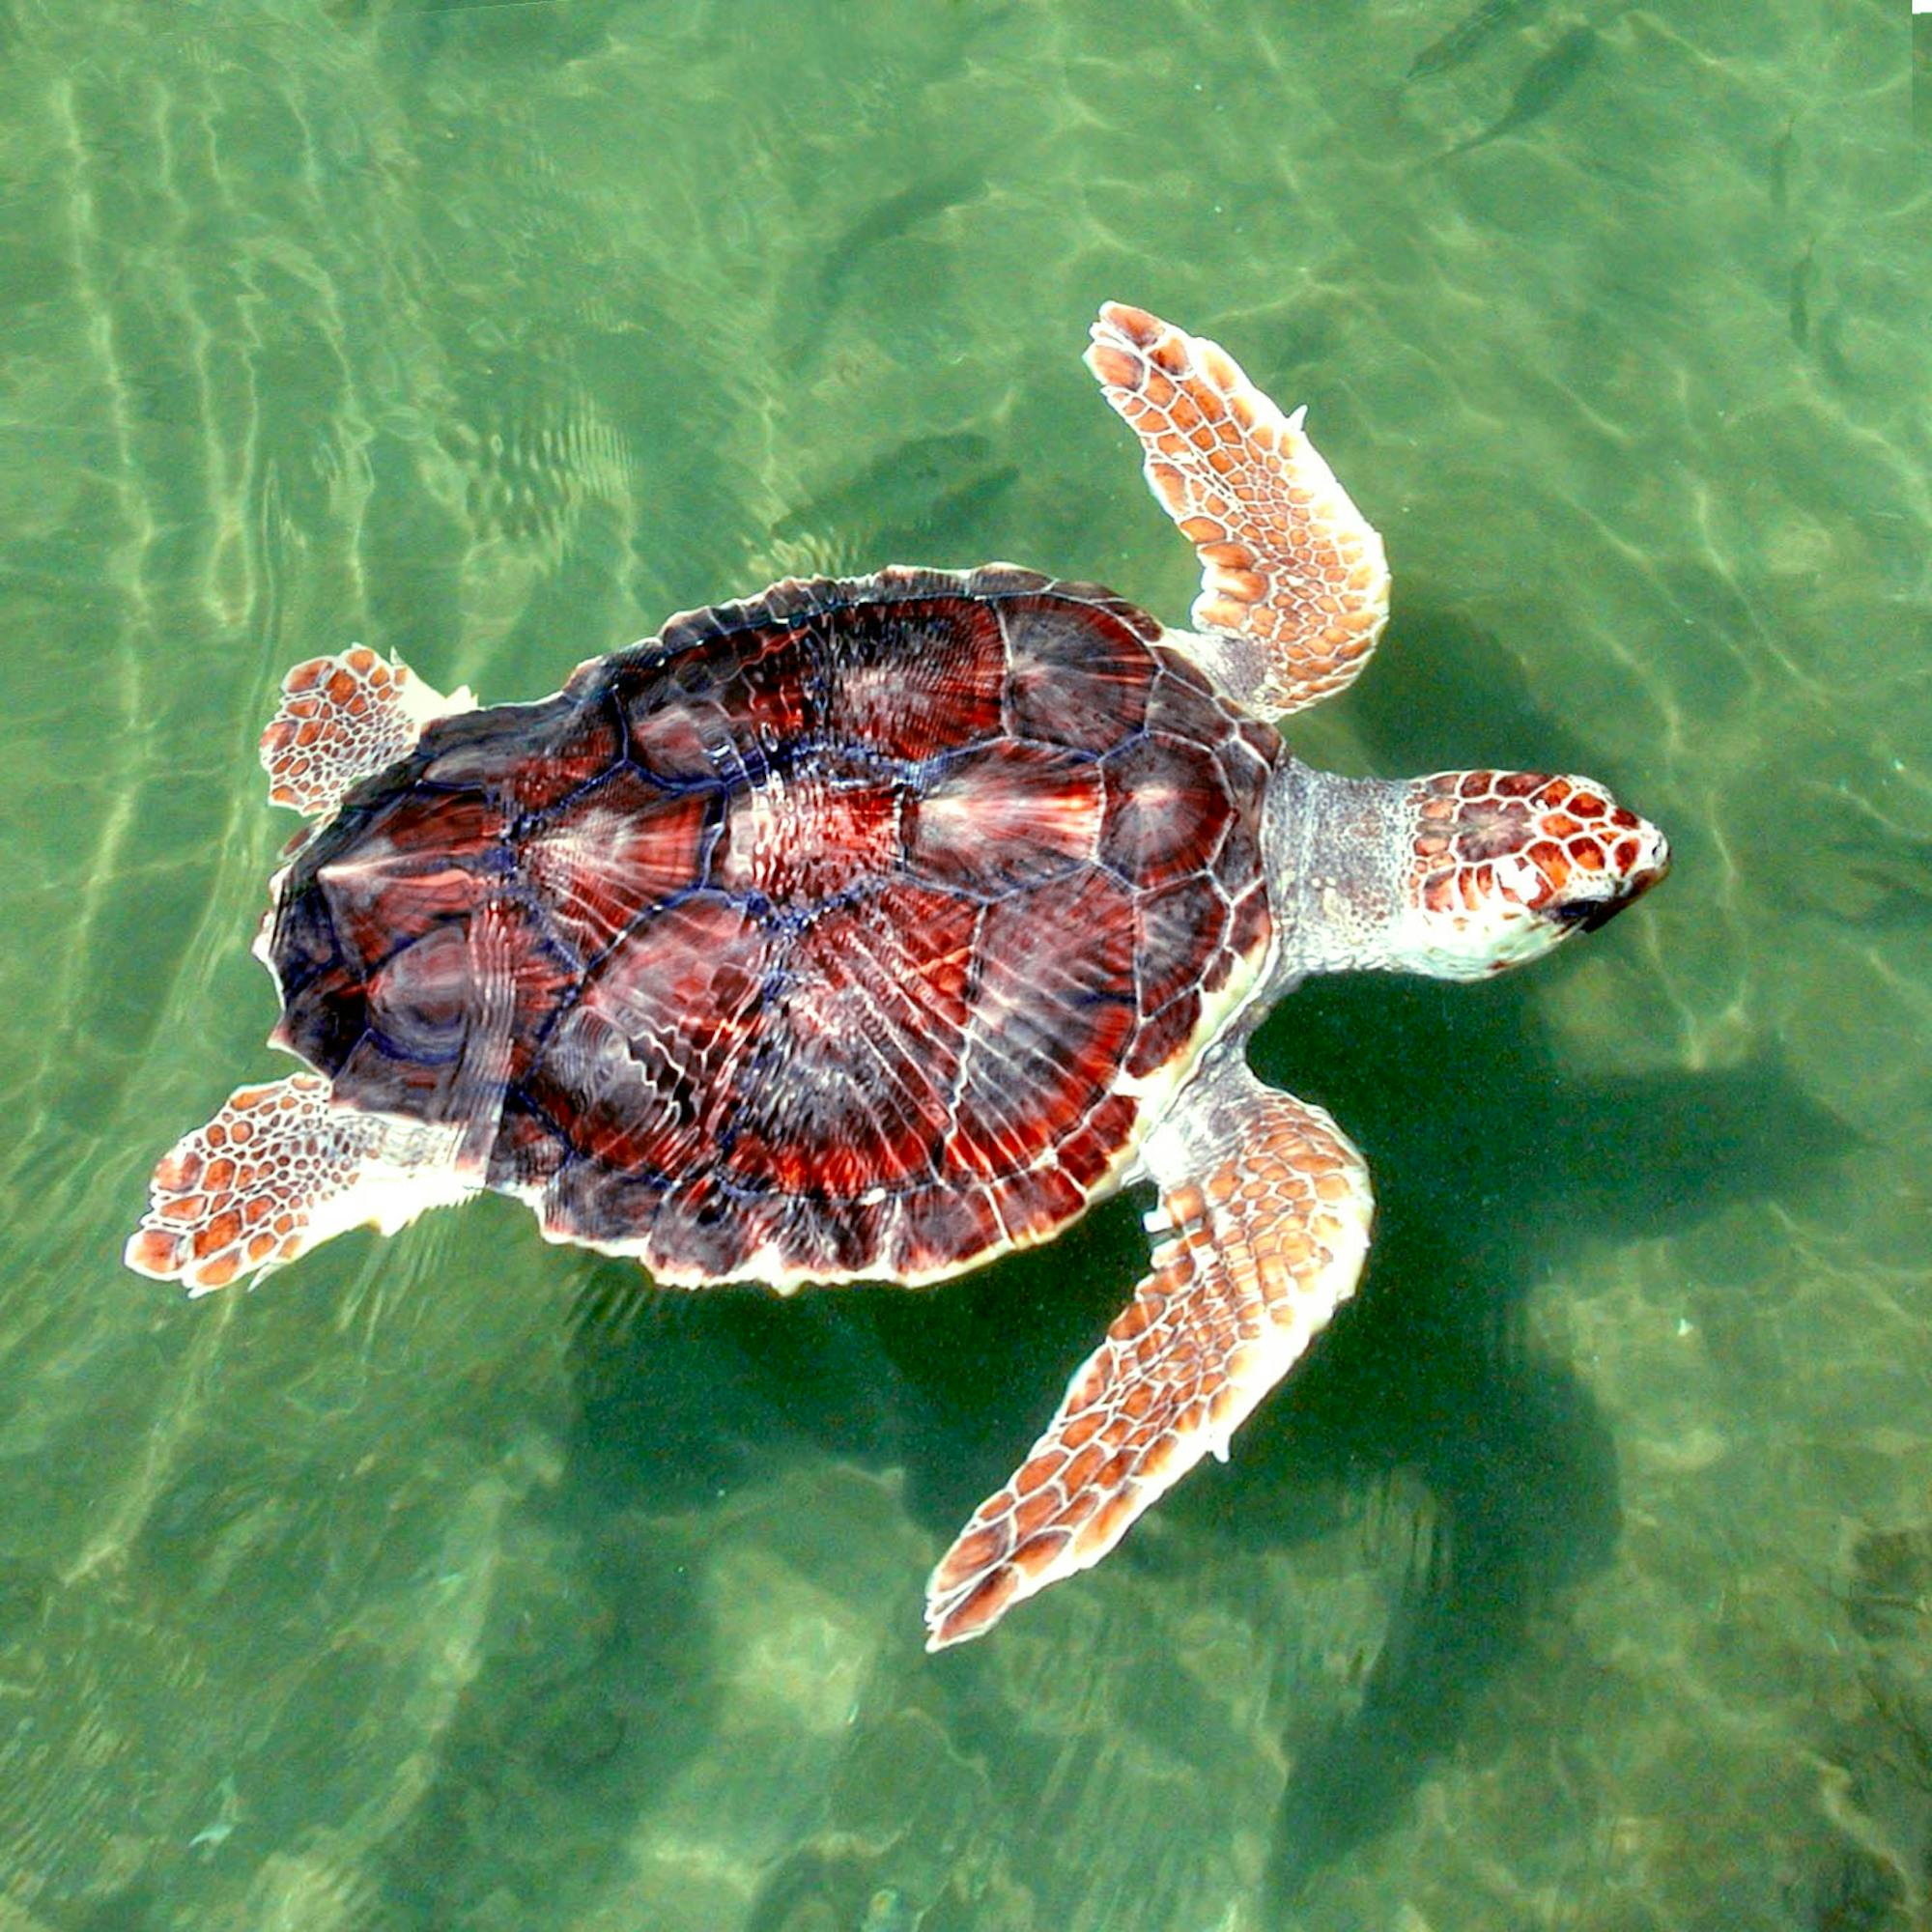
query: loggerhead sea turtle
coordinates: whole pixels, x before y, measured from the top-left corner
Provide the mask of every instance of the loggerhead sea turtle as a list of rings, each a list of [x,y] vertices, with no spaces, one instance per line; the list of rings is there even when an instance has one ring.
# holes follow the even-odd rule
[[[1123,304],[1103,307],[1085,359],[1143,445],[1148,482],[1203,561],[1192,633],[1172,631],[1110,591],[1002,565],[777,583],[756,597],[673,617],[657,638],[582,665],[552,698],[478,710],[361,647],[297,667],[261,744],[274,800],[320,821],[278,876],[257,952],[276,976],[283,1011],[270,1040],[315,1069],[241,1091],[160,1161],[128,1264],[202,1293],[279,1264],[357,1223],[396,1231],[424,1209],[493,1188],[529,1203],[549,1238],[639,1259],[662,1284],[936,1281],[1055,1236],[1095,1201],[1141,1179],[1159,1188],[1151,1269],[1014,1476],[976,1511],[928,1581],[928,1647],[980,1634],[1019,1599],[1098,1560],[1160,1493],[1229,1437],[1354,1289],[1368,1244],[1373,1200],[1363,1158],[1325,1113],[1256,1079],[1243,1043],[1267,1009],[1311,972],[1383,968],[1475,980],[1601,924],[1664,874],[1665,838],[1586,779],[1482,770],[1390,781],[1331,777],[1288,754],[1271,721],[1343,689],[1366,664],[1387,615],[1383,547],[1306,438],[1219,348]]]

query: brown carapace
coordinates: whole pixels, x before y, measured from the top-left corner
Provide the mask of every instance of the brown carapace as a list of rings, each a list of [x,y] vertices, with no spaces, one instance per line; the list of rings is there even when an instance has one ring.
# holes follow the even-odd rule
[[[1204,562],[1195,632],[1171,631],[1112,592],[1003,565],[797,582],[673,619],[649,641],[583,665],[553,698],[480,710],[361,646],[291,671],[261,748],[272,797],[318,821],[279,874],[259,947],[283,1001],[273,1039],[309,1070],[239,1093],[158,1164],[128,1264],[205,1292],[251,1276],[358,1222],[395,1230],[424,1208],[493,1188],[529,1203],[550,1237],[640,1260],[662,1283],[934,1281],[1055,1235],[1097,1198],[1143,1178],[1160,1190],[1151,1268],[1015,1475],[984,1503],[934,1571],[926,1609],[932,1648],[980,1634],[1018,1600],[1101,1557],[1157,1494],[1228,1438],[1354,1289],[1373,1209],[1362,1158],[1325,1114],[1254,1079],[1242,1044],[1265,1009],[1311,970],[1387,965],[1466,978],[1534,955],[1629,903],[1668,863],[1662,836],[1587,780],[1459,772],[1400,783],[1331,779],[1289,757],[1271,720],[1345,686],[1369,659],[1386,615],[1382,546],[1302,433],[1213,345],[1110,303],[1088,359],[1141,442],[1151,486]]]
[[[802,583],[674,622],[649,644],[590,664],[547,704],[467,713],[440,724],[299,852],[282,887],[270,949],[285,1005],[277,1036],[359,1109],[458,1128],[469,1117],[463,1057],[478,1036],[471,914],[486,901],[504,913],[508,1065],[483,1180],[536,1205],[549,1236],[639,1258],[661,1282],[938,1279],[1001,1249],[1047,1238],[1116,1179],[1140,1140],[1143,1098],[1201,1031],[1205,1009],[1246,992],[1270,936],[1255,824],[1280,740],[1220,696],[1145,615],[1096,590],[998,569]]]

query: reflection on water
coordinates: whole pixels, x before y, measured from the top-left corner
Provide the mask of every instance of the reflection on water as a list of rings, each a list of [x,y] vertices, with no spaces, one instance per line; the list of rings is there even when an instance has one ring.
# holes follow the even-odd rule
[[[4,1094],[0,1574],[0,1927],[936,1932],[1077,1928],[1911,1927],[1927,1913],[1928,1244],[1928,622],[1923,214],[1901,25],[1884,7],[1162,6],[724,7],[715,0],[270,0],[229,11],[0,4],[0,300]],[[1013,556],[1183,613],[1194,576],[1077,361],[1087,318],[1117,295],[1218,334],[1314,427],[1390,543],[1396,622],[1358,690],[1293,724],[1301,753],[1353,771],[1511,763],[1595,771],[1673,833],[1672,884],[1578,953],[1492,987],[1345,981],[1306,987],[1258,1037],[1258,1065],[1338,1114],[1375,1164],[1382,1218],[1366,1292],[1294,1380],[1100,1569],[938,1660],[920,1650],[919,1582],[1141,1272],[1140,1202],[1112,1203],[1055,1247],[938,1291],[656,1296],[617,1264],[544,1247],[510,1202],[332,1245],[257,1293],[186,1305],[118,1269],[152,1153],[257,1065],[273,1005],[246,946],[287,821],[264,807],[252,745],[289,663],[360,639],[495,701],[551,690],[579,659],[781,573]]]

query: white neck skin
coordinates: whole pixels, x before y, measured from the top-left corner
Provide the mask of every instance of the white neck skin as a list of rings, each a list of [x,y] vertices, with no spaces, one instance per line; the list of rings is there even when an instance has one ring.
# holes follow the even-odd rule
[[[1398,968],[1390,947],[1406,908],[1410,812],[1405,782],[1374,779],[1350,780],[1314,769],[1287,755],[1275,774],[1264,810],[1264,854],[1279,947],[1278,974],[1286,984],[1315,973]]]

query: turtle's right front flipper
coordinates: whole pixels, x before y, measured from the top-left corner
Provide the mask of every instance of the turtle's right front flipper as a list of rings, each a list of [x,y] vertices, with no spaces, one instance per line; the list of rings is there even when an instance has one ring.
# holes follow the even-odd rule
[[[1133,1300],[1072,1380],[1054,1419],[1009,1482],[981,1505],[934,1571],[926,1594],[927,1649],[937,1649],[983,1634],[1012,1604],[1101,1559],[1144,1510],[1208,1453],[1225,1458],[1230,1437],[1353,1292],[1367,1250],[1374,1203],[1363,1158],[1324,1112],[1264,1086],[1247,1069],[1239,1043],[1229,1041],[1201,1071],[1143,1151],[1147,1166],[1162,1188],[1162,1210],[1149,1225],[1163,1236]]]
[[[387,661],[369,648],[357,645],[347,652],[299,663],[284,678],[279,707],[261,737],[259,756],[270,779],[270,800],[313,817],[329,815],[352,786],[395,762],[412,750],[424,726],[435,719],[474,708],[474,700],[466,689],[446,697],[420,680],[401,661]]]

